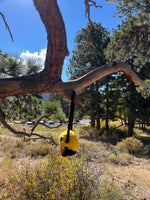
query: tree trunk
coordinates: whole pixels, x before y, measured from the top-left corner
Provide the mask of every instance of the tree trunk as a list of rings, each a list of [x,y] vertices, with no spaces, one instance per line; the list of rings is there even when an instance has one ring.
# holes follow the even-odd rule
[[[134,104],[135,100],[135,94],[136,90],[134,85],[133,84],[132,82],[130,85],[130,104],[129,102],[130,106],[129,108],[128,123],[128,137],[132,137],[133,136],[133,132],[135,123],[135,104],[134,106],[135,102]]]
[[[100,118],[95,120],[97,121],[97,126],[97,128],[96,126],[97,130],[100,130],[101,126],[100,122]]]
[[[91,117],[90,115],[91,119],[91,127],[94,128],[95,126],[95,122],[94,113],[93,115],[94,110],[92,108],[91,110]]]
[[[129,119],[128,128],[128,137],[132,137],[133,135],[134,126],[135,124],[133,119],[131,119],[132,117],[128,117],[131,118]]]
[[[107,132],[109,129],[109,119],[107,115],[106,117],[105,126]]]
[[[108,90],[109,84],[108,86],[108,81],[107,81],[106,86],[106,116],[105,127],[107,132],[109,128],[109,103],[108,94]],[[107,77],[106,79],[107,80]]]

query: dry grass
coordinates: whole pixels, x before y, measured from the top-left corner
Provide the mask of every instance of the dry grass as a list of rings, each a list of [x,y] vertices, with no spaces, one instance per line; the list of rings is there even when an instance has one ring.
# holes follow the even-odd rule
[[[119,187],[122,192],[122,197],[123,195],[124,199],[133,199],[149,199],[150,195],[150,166],[147,162],[144,164],[145,161],[144,160],[142,161],[137,161],[140,162],[137,166],[135,164],[130,166],[113,166],[109,165],[108,168],[110,178],[113,178],[114,181]]]
[[[36,185],[40,179],[36,173],[35,168],[37,166],[36,170],[41,169],[40,176],[44,176],[45,170],[42,168],[43,164],[38,169],[39,163],[49,162],[45,156],[48,156],[48,159],[54,161],[54,166],[50,170],[57,169],[53,172],[60,176],[59,171],[64,174],[60,182],[67,181],[68,187],[64,190],[69,191],[74,185],[70,186],[75,182],[69,182],[73,179],[76,183],[72,199],[84,199],[86,194],[88,199],[92,199],[84,185],[87,181],[90,186],[87,190],[93,190],[99,192],[99,194],[95,193],[92,195],[95,195],[94,199],[117,200],[115,199],[126,200],[130,199],[137,200],[149,200],[150,194],[150,158],[139,158],[127,153],[117,150],[116,147],[108,143],[104,143],[100,141],[96,141],[95,138],[91,138],[86,130],[78,131],[81,127],[74,125],[74,131],[78,134],[80,145],[78,152],[74,157],[64,158],[61,157],[59,151],[59,147],[51,147],[43,140],[26,143],[24,143],[21,138],[17,138],[6,130],[0,127],[0,190],[3,194],[3,197],[0,191],[0,199],[9,199],[5,192],[5,184],[10,180],[8,175],[13,168],[17,173],[21,166],[24,170],[26,166],[31,166],[32,172],[31,174],[34,178]],[[58,143],[58,138],[61,132],[65,130],[67,126],[63,126],[58,129],[49,130],[46,128],[38,127],[38,132],[46,135],[51,134]],[[54,195],[63,192],[63,184],[61,185],[55,182],[56,186]],[[83,198],[76,198],[76,193],[79,194],[79,190]],[[63,166],[65,170],[64,172],[58,168]],[[82,182],[82,184],[77,190],[77,185]],[[16,180],[20,180],[16,172]],[[145,134],[141,137],[148,137],[150,136]],[[12,193],[16,191],[11,187]],[[22,180],[25,178],[21,173]],[[71,180],[66,178],[72,176]],[[57,192],[57,185],[59,185],[59,189]],[[138,133],[138,138],[140,138],[140,133]],[[74,177],[69,173],[74,173]],[[42,198],[46,200],[46,196]],[[20,130],[23,127],[19,126]],[[69,199],[71,197],[65,196]],[[64,176],[65,172],[67,176]],[[47,179],[45,180],[49,181],[51,180]],[[32,182],[28,183],[32,185]],[[56,197],[52,199],[57,199]]]

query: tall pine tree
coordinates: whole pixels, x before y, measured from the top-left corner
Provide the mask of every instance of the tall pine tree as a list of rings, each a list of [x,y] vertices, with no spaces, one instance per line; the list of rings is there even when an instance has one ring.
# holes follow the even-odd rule
[[[106,47],[109,41],[109,35],[105,28],[102,27],[100,23],[93,23],[93,24],[92,28],[88,23],[86,27],[87,28],[80,29],[82,30],[77,33],[75,40],[76,45],[73,51],[73,55],[71,60],[70,58],[70,64],[68,68],[68,74],[70,75],[70,79],[78,78],[96,68],[107,63],[104,54],[104,50]],[[100,80],[95,82],[86,88],[81,91],[84,96],[88,99],[87,105],[85,106],[84,111],[83,110],[84,115],[89,115],[91,119],[91,124],[94,128],[95,124],[95,119],[97,122],[97,129],[101,128],[100,127],[100,118],[104,115],[104,111],[102,107],[101,106],[102,102],[100,95],[100,87],[104,84],[102,79]]]
[[[111,60],[118,61],[126,62],[140,75],[143,80],[149,77],[146,74],[144,75],[143,71],[149,72],[150,68],[149,61],[150,54],[149,43],[149,36],[150,32],[149,25],[149,17],[150,5],[148,0],[133,0],[132,2],[128,0],[127,1],[123,0],[122,1],[112,0],[113,2],[118,2],[117,11],[118,15],[123,18],[122,24],[118,26],[118,30],[115,30],[112,37],[107,49],[106,54],[107,58]],[[127,80],[125,91],[127,96],[126,100],[127,104],[126,105],[128,109],[128,136],[133,136],[133,130],[135,122],[137,115],[137,99],[139,99],[139,95],[134,84],[128,81]]]

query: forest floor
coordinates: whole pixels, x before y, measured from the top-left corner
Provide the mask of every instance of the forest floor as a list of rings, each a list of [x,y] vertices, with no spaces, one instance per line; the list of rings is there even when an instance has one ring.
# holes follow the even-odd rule
[[[115,145],[105,141],[99,140],[96,136],[92,137],[87,132],[82,129],[82,126],[76,125],[74,127],[75,132],[78,132],[78,136],[80,145],[76,155],[74,156],[77,160],[81,158],[83,154],[85,154],[86,160],[86,164],[88,168],[92,173],[98,185],[103,182],[108,182],[114,185],[117,189],[121,197],[116,199],[129,200],[150,200],[150,156],[132,155],[128,153],[122,152],[117,150]],[[31,156],[31,152],[29,150],[29,146],[41,142],[39,141],[31,141],[24,145],[23,139],[15,136],[2,127],[0,127],[0,191],[0,196],[4,185],[7,180],[7,173],[15,163],[18,168],[22,165],[22,161],[32,163],[37,162],[38,159],[37,156]],[[65,130],[67,126],[63,126],[58,129],[49,131],[47,128],[39,128],[38,133],[46,134],[50,133],[58,143],[58,138],[61,132]],[[140,137],[140,133],[137,137],[147,144],[147,146],[150,146],[150,135],[146,133],[142,132]],[[59,146],[56,146],[54,150],[59,151]],[[19,129],[22,129],[21,125],[17,125]],[[42,158],[40,155],[40,159]]]

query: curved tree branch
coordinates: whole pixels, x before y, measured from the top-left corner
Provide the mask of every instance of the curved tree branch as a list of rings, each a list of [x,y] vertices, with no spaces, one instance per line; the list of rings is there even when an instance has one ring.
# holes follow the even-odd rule
[[[24,130],[25,131],[18,131],[16,130],[7,123],[5,119],[5,115],[1,108],[0,109],[0,120],[1,122],[4,126],[6,128],[10,131],[16,135],[20,135],[24,136],[24,141],[28,141],[32,140],[41,139],[50,140],[54,145],[58,145],[56,141],[54,140],[52,136],[49,137],[42,135],[39,134],[37,133],[32,132],[34,131],[38,124],[40,124],[40,123],[39,119],[36,125],[35,123],[35,125],[31,130],[29,133]],[[25,136],[29,138],[27,139],[25,139]],[[33,138],[34,135],[37,138]],[[42,118],[45,117],[44,115]],[[49,128],[51,127],[46,126]],[[56,128],[59,126],[55,127]]]
[[[110,63],[99,67],[92,71],[86,74],[80,78],[78,79],[65,82],[58,82],[58,83],[60,90],[59,92],[67,98],[70,99],[72,89],[73,90],[79,90],[84,88],[96,81],[110,74],[118,72],[122,72],[125,73],[128,78],[134,83],[140,86],[146,87],[147,86],[145,82],[138,77],[138,76],[132,69],[128,64],[122,63]],[[75,101],[76,103],[83,104],[83,99],[81,99],[77,96],[76,95]]]
[[[80,78],[75,80],[64,82],[64,86],[62,87],[66,87],[69,89],[77,90],[82,89],[86,87],[96,81],[110,74],[118,72],[124,72],[129,79],[130,80],[134,83],[141,86],[146,87],[146,83],[140,79],[137,75],[131,68],[128,64],[122,63],[111,63],[101,66],[86,74]]]
[[[5,17],[1,11],[0,14],[0,15],[2,18],[6,27],[6,30],[7,28],[10,35],[12,42],[14,42],[13,36],[9,27],[9,26],[6,21]]]

